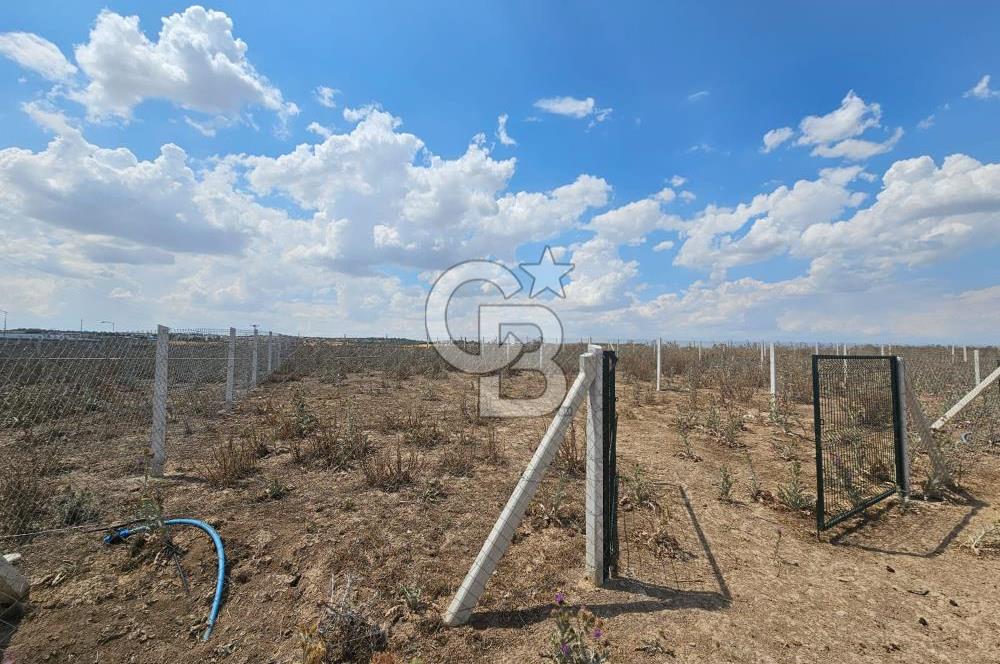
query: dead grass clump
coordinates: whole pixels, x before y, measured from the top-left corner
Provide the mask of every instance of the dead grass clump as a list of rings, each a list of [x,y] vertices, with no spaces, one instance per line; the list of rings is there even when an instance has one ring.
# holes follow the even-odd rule
[[[418,408],[404,412],[391,409],[382,414],[381,429],[384,433],[390,433],[419,428],[424,419],[425,415],[422,409]]]
[[[320,617],[311,624],[299,627],[298,633],[301,651],[301,663],[306,664],[324,664],[338,662],[371,662],[375,654],[384,652],[389,642],[386,633],[376,620],[374,607],[360,601],[350,576],[346,574],[343,580],[336,576],[332,579],[329,599],[324,603]]]
[[[656,487],[646,476],[640,467],[636,464],[630,473],[620,474],[620,488],[623,484],[624,491],[620,492],[619,504],[623,511],[628,511],[641,508],[654,510],[658,508]]]
[[[483,459],[488,463],[495,466],[502,465],[506,460],[504,445],[503,441],[497,431],[496,427],[491,423],[488,427],[485,440],[483,447]]]
[[[696,558],[694,554],[683,549],[682,545],[672,533],[669,513],[664,511],[648,533],[641,533],[640,536],[647,549],[656,557],[677,560],[685,562]]]
[[[368,486],[388,492],[394,492],[402,487],[415,483],[417,477],[422,466],[422,462],[413,449],[404,457],[401,446],[397,441],[394,456],[388,449],[370,455],[361,460],[360,466]]]
[[[457,477],[469,477],[473,474],[475,459],[475,442],[466,432],[462,432],[457,442],[445,449],[440,458],[440,469],[447,474]]]
[[[210,484],[216,487],[230,487],[236,485],[241,480],[257,472],[260,457],[254,441],[242,438],[234,438],[231,434],[223,444],[216,445],[212,450],[203,470],[203,476]]]
[[[568,482],[564,476],[555,486],[539,492],[539,495],[529,512],[531,526],[539,529],[552,527],[563,528],[579,532],[584,532],[584,514],[579,508],[568,500]]]
[[[67,486],[61,494],[56,498],[55,507],[61,524],[67,526],[74,526],[86,523],[99,521],[100,513],[96,496],[89,490],[76,490],[71,487]]]
[[[404,443],[423,449],[431,449],[444,442],[446,438],[444,431],[438,427],[437,422],[425,423],[416,423],[415,421],[416,426],[412,426],[405,431],[403,435],[403,439]]]
[[[555,462],[556,467],[564,474],[574,478],[584,477],[586,472],[585,446],[578,441],[576,433],[575,421],[571,421],[569,431],[565,434],[558,450]]]
[[[0,456],[0,535],[11,535],[29,532],[43,513],[48,494],[48,490],[43,480],[49,466],[43,455],[10,454],[6,450]]]
[[[296,449],[300,449],[298,461],[317,461],[334,470],[351,470],[372,453],[373,447],[367,433],[355,427],[349,421],[346,427],[340,427],[336,423],[320,425],[316,433],[307,440],[301,448],[293,447],[293,456]]]
[[[470,403],[468,395],[463,393],[460,405],[460,414],[463,421],[475,427],[481,426],[486,423],[486,419],[480,416],[478,402],[474,395]]]
[[[303,393],[297,390],[292,396],[292,411],[279,413],[276,418],[277,422],[275,434],[277,438],[284,440],[303,439],[316,431],[319,426],[319,421],[306,405]]]

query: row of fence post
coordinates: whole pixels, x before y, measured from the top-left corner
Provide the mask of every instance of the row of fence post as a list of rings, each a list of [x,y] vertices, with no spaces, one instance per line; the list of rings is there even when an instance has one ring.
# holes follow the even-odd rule
[[[770,394],[772,399],[776,397],[777,391],[776,360],[774,342],[769,343],[765,353],[765,344],[760,342],[760,366],[763,371],[766,353],[769,357],[770,381]],[[662,338],[657,338],[655,344],[656,371],[655,376],[656,391],[661,391],[662,361]],[[982,381],[979,349],[973,349],[974,386],[979,385]],[[845,343],[835,350],[840,350],[842,355],[848,355],[848,347]],[[879,348],[879,356],[886,356],[886,347],[883,343]],[[967,361],[967,346],[963,346],[963,361]],[[699,360],[702,360],[701,343],[698,341]],[[815,342],[814,347],[815,354],[819,355],[819,345]],[[955,356],[955,346],[951,347],[953,359]],[[887,348],[892,352],[892,345]]]
[[[163,475],[166,463],[167,447],[166,443],[169,361],[170,328],[159,324],[157,330],[154,369],[152,419],[150,443],[151,460],[150,467],[151,475],[158,477]],[[228,412],[234,405],[236,394],[237,329],[230,326],[228,334],[226,365],[225,406]],[[281,334],[276,344],[272,331],[267,333],[266,370],[268,375],[282,364],[282,351]],[[259,383],[259,333],[255,326],[253,333],[249,389],[255,389]]]

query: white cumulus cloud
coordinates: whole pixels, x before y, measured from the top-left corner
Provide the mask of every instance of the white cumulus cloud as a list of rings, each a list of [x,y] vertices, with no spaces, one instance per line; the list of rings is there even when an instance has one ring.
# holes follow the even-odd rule
[[[58,47],[51,42],[35,34],[22,32],[0,33],[0,53],[14,61],[23,68],[30,70],[51,81],[65,81],[69,79],[77,72],[77,68],[69,62]]]
[[[225,13],[193,6],[181,12],[165,17],[156,41],[151,40],[141,31],[138,16],[123,16],[108,10],[100,13],[86,43],[75,47],[75,60],[89,81],[84,88],[70,93],[71,97],[83,104],[92,119],[115,117],[128,119],[136,106],[148,99],[165,99],[183,108],[211,114],[235,115],[246,105],[259,106],[278,113],[283,121],[299,113],[297,106],[284,100],[281,91],[256,70],[247,57],[247,44],[232,34],[233,22]]]

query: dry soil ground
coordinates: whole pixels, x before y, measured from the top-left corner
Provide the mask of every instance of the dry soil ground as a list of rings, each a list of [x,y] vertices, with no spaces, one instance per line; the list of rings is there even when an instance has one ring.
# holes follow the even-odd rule
[[[658,393],[620,377],[619,465],[623,476],[641,478],[623,483],[621,578],[601,590],[583,580],[583,483],[573,451],[552,471],[468,626],[446,629],[439,619],[549,422],[544,418],[487,423],[467,414],[474,393],[466,376],[393,378],[354,374],[333,385],[310,378],[265,385],[230,416],[172,421],[168,477],[147,485],[110,442],[96,468],[83,449],[72,450],[65,466],[96,490],[104,514],[139,513],[159,496],[165,516],[194,516],[214,524],[226,542],[230,563],[226,600],[215,633],[207,644],[197,639],[214,588],[215,558],[209,542],[199,531],[171,529],[190,594],[159,537],[136,537],[127,545],[104,547],[99,533],[75,532],[18,544],[33,581],[30,608],[9,640],[3,664],[35,662],[300,662],[317,620],[349,580],[352,604],[370,627],[385,633],[383,662],[538,662],[551,648],[553,596],[562,590],[570,605],[585,604],[604,620],[613,662],[994,662],[1000,645],[999,558],[964,546],[970,536],[1000,518],[1000,457],[981,453],[964,476],[965,497],[946,502],[890,501],[818,537],[812,512],[789,510],[775,498],[797,455],[808,493],[815,492],[811,412],[803,406],[788,434],[761,415],[763,400],[748,411],[738,449],[721,444],[699,426],[690,436],[692,456],[683,444],[673,419],[688,403],[688,395],[675,383]],[[411,480],[390,491],[371,487],[362,469],[333,470],[321,460],[295,460],[295,452],[318,434],[308,432],[314,419],[362,430],[395,463],[396,445]],[[205,480],[219,468],[209,452],[229,436],[263,442],[247,475],[223,487]],[[728,500],[720,499],[720,476],[725,465],[737,481]],[[750,498],[750,459],[763,492]],[[500,446],[498,457],[489,453],[491,434]],[[137,441],[123,438],[115,444],[134,450]],[[327,643],[328,650],[363,644]],[[582,427],[574,438],[583,447]]]

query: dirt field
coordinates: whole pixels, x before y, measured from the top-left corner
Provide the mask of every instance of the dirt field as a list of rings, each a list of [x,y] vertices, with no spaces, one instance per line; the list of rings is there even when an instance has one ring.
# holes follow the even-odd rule
[[[569,606],[586,605],[602,620],[612,662],[995,662],[1000,644],[1000,560],[984,539],[977,548],[969,540],[1000,518],[1000,458],[984,450],[966,453],[961,493],[943,501],[888,501],[818,537],[811,509],[792,510],[779,498],[798,458],[805,494],[816,494],[811,406],[795,405],[783,427],[770,420],[763,393],[740,407],[742,426],[730,440],[722,441],[696,418],[684,443],[677,420],[692,409],[690,391],[682,381],[668,381],[664,391],[619,375],[618,465],[622,476],[620,577],[602,590],[583,580],[583,427],[578,423],[468,626],[446,629],[440,618],[546,428],[547,418],[490,422],[474,416],[474,388],[465,376],[391,378],[381,374],[352,374],[333,382],[310,377],[264,385],[228,417],[173,419],[167,477],[150,483],[118,461],[112,446],[91,480],[102,483],[101,506],[127,506],[135,515],[195,516],[213,524],[225,540],[229,560],[228,593],[212,640],[198,641],[214,587],[215,559],[209,540],[197,530],[170,529],[190,591],[186,594],[176,561],[164,553],[162,535],[136,536],[125,544],[105,548],[99,531],[40,537],[17,546],[33,579],[30,608],[9,640],[3,664],[34,662],[318,662],[345,659],[384,662],[524,662],[553,652],[555,596],[562,591]],[[344,460],[322,444],[336,427],[338,439],[372,450]],[[528,374],[513,381],[514,392],[534,389]],[[727,497],[720,496],[724,466],[734,481]],[[702,387],[702,406],[713,390]]]

